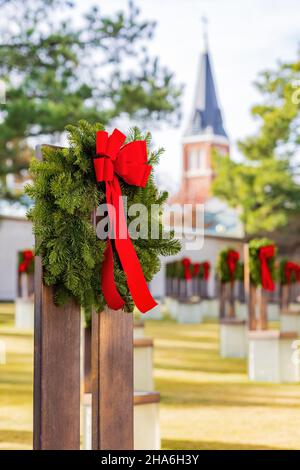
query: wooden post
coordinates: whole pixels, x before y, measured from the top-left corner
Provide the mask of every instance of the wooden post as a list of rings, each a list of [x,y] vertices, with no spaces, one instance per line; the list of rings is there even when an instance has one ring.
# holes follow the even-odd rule
[[[281,313],[283,314],[288,313],[289,309],[290,288],[289,284],[282,284],[281,287],[280,303]]]
[[[250,280],[249,257],[249,245],[244,243],[244,284],[245,300],[247,304],[248,310],[248,326],[249,330],[257,330],[256,310],[255,312],[256,300],[256,287],[252,284]]]
[[[42,264],[40,257],[35,257],[35,272],[34,277],[35,289],[34,360],[34,415],[33,444],[35,450],[79,450],[80,446],[80,308],[73,300],[63,307],[56,306],[53,301],[53,289],[44,285],[43,280]],[[40,147],[37,151],[37,158],[41,159]]]
[[[221,319],[224,318],[235,318],[235,309],[234,288],[234,284],[230,282],[220,282],[220,294],[219,292],[220,300],[219,315]]]
[[[249,330],[257,330],[258,325],[257,318],[256,306],[257,304],[257,291],[256,286],[254,286],[251,282],[250,284],[248,301],[248,322]]]
[[[98,314],[94,312],[92,318],[92,446],[93,450],[133,450],[133,398],[134,394],[133,385],[133,314],[107,309]]]
[[[262,287],[260,288],[259,305],[260,311],[259,326],[261,330],[267,330],[268,328],[267,308],[268,306],[268,292],[264,289]]]
[[[34,450],[79,450],[80,446],[80,307],[71,301],[64,307],[56,307],[53,302],[53,289],[44,285],[42,281],[42,267],[40,257],[35,258],[35,314],[34,339]]]
[[[222,282],[220,282],[219,297],[220,301],[219,306],[219,318],[222,319],[226,317],[226,284]]]
[[[91,349],[92,371],[92,450],[133,450],[133,402],[134,398],[133,375],[133,314],[123,312],[122,310],[116,311],[107,308],[102,313],[92,312],[92,342]],[[92,217],[92,222],[96,228],[98,220],[95,212]]]
[[[91,326],[84,328],[84,359],[83,357],[84,365],[84,393],[91,393],[92,391],[92,381],[91,360],[91,339],[92,335]]]
[[[229,315],[227,315],[231,318],[235,318],[235,303],[234,286],[234,282],[230,282],[229,284],[228,282],[228,311]]]

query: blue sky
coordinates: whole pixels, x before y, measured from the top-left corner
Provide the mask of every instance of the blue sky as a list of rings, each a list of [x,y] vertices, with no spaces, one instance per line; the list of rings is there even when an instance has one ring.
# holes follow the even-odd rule
[[[232,144],[232,158],[240,158],[234,142],[255,130],[255,123],[249,113],[250,107],[260,98],[252,84],[260,71],[274,66],[277,60],[294,60],[300,40],[300,9],[298,0],[137,0],[134,1],[140,7],[143,18],[157,21],[156,35],[149,47],[150,51],[161,58],[161,62],[175,72],[178,81],[183,83],[185,87],[183,98],[183,118],[180,128],[172,129],[154,130],[153,134],[156,145],[165,147],[166,153],[162,160],[160,167],[161,174],[175,181],[179,181],[181,168],[181,138],[188,119],[192,103],[199,57],[203,45],[201,19],[204,14],[209,19],[208,27],[209,45],[218,92],[226,128]],[[102,0],[101,7],[103,12],[108,13],[126,7],[127,0]],[[84,5],[96,3],[91,0],[85,0]]]

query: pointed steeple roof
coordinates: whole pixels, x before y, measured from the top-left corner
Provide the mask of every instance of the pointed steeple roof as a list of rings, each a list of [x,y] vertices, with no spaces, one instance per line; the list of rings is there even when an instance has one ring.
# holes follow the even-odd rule
[[[222,115],[218,102],[209,53],[206,44],[206,48],[201,56],[200,67],[197,80],[195,97],[192,115],[185,135],[192,135],[203,134],[207,133],[228,138],[224,129]]]

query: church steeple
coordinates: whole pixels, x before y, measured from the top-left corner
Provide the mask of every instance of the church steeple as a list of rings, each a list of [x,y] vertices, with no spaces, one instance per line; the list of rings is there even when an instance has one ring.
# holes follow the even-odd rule
[[[195,97],[193,105],[193,110],[189,124],[182,141],[182,178],[181,187],[178,193],[172,198],[172,202],[187,203],[202,203],[208,200],[212,196],[211,187],[215,175],[213,164],[213,154],[215,150],[221,155],[225,155],[229,153],[229,141],[223,125],[222,115],[218,101],[208,46],[206,27],[206,20],[204,26],[204,50],[201,57],[200,67],[197,82]]]
[[[217,136],[228,137],[224,129],[222,116],[220,107],[218,103],[216,90],[208,47],[208,42],[206,28],[203,36],[204,50],[201,57],[200,64],[196,85],[196,90],[190,122],[186,131],[186,135],[212,134]]]

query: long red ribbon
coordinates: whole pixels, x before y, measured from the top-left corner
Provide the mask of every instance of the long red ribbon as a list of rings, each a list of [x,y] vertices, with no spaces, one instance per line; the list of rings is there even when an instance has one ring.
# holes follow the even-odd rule
[[[26,272],[29,266],[29,265],[33,259],[34,256],[32,251],[30,250],[25,250],[22,252],[23,256],[23,262],[20,263],[18,269],[20,273]]]
[[[229,250],[227,254],[227,264],[229,269],[231,282],[232,280],[233,282],[237,265],[238,259],[239,261],[240,256],[238,252],[234,250]]]
[[[111,308],[115,310],[121,309],[125,304],[117,289],[114,273],[113,249],[111,239],[114,239],[114,245],[126,277],[128,288],[137,307],[143,314],[157,305],[149,290],[139,261],[128,232],[125,216],[121,190],[118,178],[118,175],[128,184],[142,187],[146,186],[152,167],[147,164],[147,150],[145,141],[135,141],[125,145],[126,136],[115,128],[110,137],[106,131],[99,131],[96,135],[96,153],[100,158],[94,158],[94,165],[97,182],[105,181],[106,187],[106,199],[110,224],[110,233],[107,242],[102,269],[101,281],[102,291],[107,304]]]
[[[200,263],[194,263],[193,266],[193,270],[192,275],[193,277],[197,277],[199,273],[200,269]]]
[[[274,257],[275,253],[275,246],[273,245],[266,245],[268,246],[261,247],[259,250],[259,257],[261,265],[261,275],[262,287],[266,290],[270,291],[274,291],[275,287],[275,284],[272,278],[267,261],[270,258]]]
[[[285,263],[284,270],[286,279],[288,284],[291,282],[291,277],[292,273],[294,273],[297,281],[299,282],[300,280],[300,265],[293,262],[286,261],[288,262]]]

